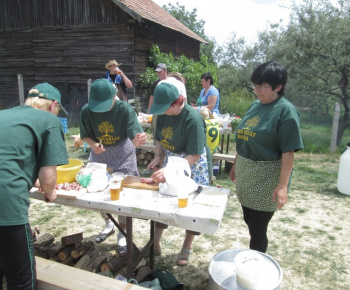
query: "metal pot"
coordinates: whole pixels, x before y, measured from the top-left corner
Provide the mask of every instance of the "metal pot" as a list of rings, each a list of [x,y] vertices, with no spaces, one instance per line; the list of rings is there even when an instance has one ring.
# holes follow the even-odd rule
[[[219,290],[223,289],[236,290],[245,290],[237,283],[236,269],[234,263],[234,259],[237,254],[242,251],[246,251],[248,249],[230,249],[219,253],[215,255],[212,259],[208,269],[209,273],[209,290]],[[281,289],[281,287],[283,276],[283,272],[279,265],[273,258],[266,254],[259,252],[265,259],[264,272],[263,288],[267,290],[276,290]]]

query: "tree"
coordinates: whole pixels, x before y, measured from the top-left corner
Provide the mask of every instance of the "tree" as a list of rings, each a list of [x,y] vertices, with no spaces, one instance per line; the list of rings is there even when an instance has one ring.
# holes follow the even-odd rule
[[[271,60],[279,61],[287,67],[289,78],[286,97],[290,99],[297,105],[311,107],[314,112],[320,112],[328,113],[329,109],[333,107],[335,102],[341,102],[344,113],[338,129],[337,145],[339,145],[346,128],[350,126],[349,105],[350,98],[349,93],[350,61],[350,36],[349,32],[350,22],[350,1],[338,0],[335,6],[328,0],[304,0],[303,4],[297,5],[294,1],[291,7],[290,21],[284,28],[280,23],[270,24],[270,28],[259,33],[259,41],[252,46],[246,46],[244,39],[237,39],[234,35],[226,46],[221,57],[223,64],[220,68],[220,73],[223,68],[235,72],[233,82],[238,90],[245,87],[249,90],[248,84],[252,70],[259,64]]]
[[[301,5],[293,4],[292,9],[291,21],[283,36],[277,41],[273,55],[277,58],[281,59],[287,66],[293,86],[293,94],[300,97],[307,99],[309,104],[328,104],[339,100],[344,110],[344,114],[340,123],[338,131],[337,145],[339,145],[346,127],[350,127],[349,108],[350,97],[349,93],[350,61],[350,36],[349,32],[350,22],[350,5],[348,1],[339,0],[337,5],[333,5],[327,0],[307,0]]]

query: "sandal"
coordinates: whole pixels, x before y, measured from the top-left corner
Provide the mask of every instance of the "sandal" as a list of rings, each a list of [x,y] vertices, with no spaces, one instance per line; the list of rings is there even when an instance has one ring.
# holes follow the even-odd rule
[[[108,233],[102,233],[102,232],[96,237],[95,241],[98,243],[100,243],[104,241],[105,240],[115,232],[115,231],[114,227],[113,230],[112,230]]]
[[[128,252],[127,251],[127,246],[123,246],[117,245],[117,252],[120,254]]]
[[[184,266],[188,264],[189,263],[190,255],[192,252],[192,250],[184,248],[182,248],[180,254],[179,253],[178,258],[177,265],[180,266]]]

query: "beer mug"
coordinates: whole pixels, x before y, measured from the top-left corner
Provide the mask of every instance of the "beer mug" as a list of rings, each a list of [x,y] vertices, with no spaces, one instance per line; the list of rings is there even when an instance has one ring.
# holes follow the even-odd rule
[[[109,183],[110,195],[111,200],[114,201],[119,200],[120,196],[120,193],[121,181],[117,179],[111,179]]]
[[[123,181],[125,178],[125,174],[121,172],[116,172],[112,174],[112,179],[115,179],[120,181],[121,182],[120,191],[123,191]]]

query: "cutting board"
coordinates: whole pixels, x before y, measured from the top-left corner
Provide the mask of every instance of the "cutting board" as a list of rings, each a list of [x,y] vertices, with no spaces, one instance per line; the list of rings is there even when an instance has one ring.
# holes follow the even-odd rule
[[[157,182],[153,184],[151,184],[141,183],[141,177],[133,176],[127,176],[123,181],[123,187],[128,188],[141,189],[158,191],[159,189],[159,183]]]

